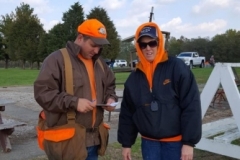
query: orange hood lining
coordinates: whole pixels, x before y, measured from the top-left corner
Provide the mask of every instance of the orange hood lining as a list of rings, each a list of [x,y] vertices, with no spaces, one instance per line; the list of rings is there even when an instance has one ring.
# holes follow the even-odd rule
[[[151,90],[152,86],[152,82],[153,74],[158,63],[160,63],[168,60],[168,56],[166,50],[165,52],[164,43],[164,38],[162,33],[160,29],[156,23],[151,22],[147,22],[138,27],[138,28],[135,34],[135,45],[137,53],[137,55],[139,58],[139,62],[136,67],[144,72],[147,78],[150,88]],[[137,40],[139,36],[140,31],[147,26],[155,27],[157,31],[158,39],[158,45],[157,54],[153,62],[148,62],[144,56],[140,48],[139,47]]]

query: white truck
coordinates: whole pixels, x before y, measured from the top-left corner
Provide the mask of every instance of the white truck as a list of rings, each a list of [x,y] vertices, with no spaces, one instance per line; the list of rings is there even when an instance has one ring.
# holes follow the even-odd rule
[[[199,52],[182,52],[176,57],[183,60],[187,66],[189,66],[192,70],[193,66],[199,66],[200,68],[204,68],[205,64],[204,66],[205,62],[205,57],[200,57],[198,53]]]

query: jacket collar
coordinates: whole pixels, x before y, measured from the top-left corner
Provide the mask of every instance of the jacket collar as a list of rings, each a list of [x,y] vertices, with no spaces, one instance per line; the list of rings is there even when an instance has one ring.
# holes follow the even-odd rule
[[[78,58],[78,54],[81,53],[81,46],[80,46],[73,42],[69,41],[68,40],[66,47],[70,52],[70,54],[73,54],[71,55],[75,57]],[[92,59],[95,61],[100,56],[101,52],[102,49],[100,49],[99,53],[95,55],[94,55]]]

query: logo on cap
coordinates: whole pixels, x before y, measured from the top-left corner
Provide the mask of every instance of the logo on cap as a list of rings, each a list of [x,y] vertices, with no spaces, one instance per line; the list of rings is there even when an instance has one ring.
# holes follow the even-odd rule
[[[151,26],[146,26],[140,31],[139,36],[137,40],[138,41],[139,41],[141,37],[146,36],[148,36],[152,38],[157,38],[157,31],[155,27]]]
[[[102,27],[98,29],[98,32],[101,34],[106,35],[106,29],[103,27]]]
[[[140,33],[141,34],[147,33],[151,31],[152,28],[150,27],[145,27],[145,29],[144,27]]]

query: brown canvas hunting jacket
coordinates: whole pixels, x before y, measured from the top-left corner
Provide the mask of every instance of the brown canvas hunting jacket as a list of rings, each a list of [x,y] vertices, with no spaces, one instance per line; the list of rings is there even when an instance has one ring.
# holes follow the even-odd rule
[[[83,62],[79,59],[77,55],[81,52],[81,47],[72,42],[68,42],[66,47],[68,51],[72,63],[73,75],[74,94],[73,96],[66,93],[64,64],[63,57],[59,49],[51,54],[44,60],[39,75],[34,83],[34,94],[35,98],[38,103],[44,110],[46,116],[47,126],[50,127],[62,125],[67,123],[66,114],[68,109],[77,109],[78,98],[85,98],[91,101],[91,91],[90,84],[87,71]],[[105,63],[102,58],[101,59],[98,54],[93,57],[94,63],[94,67],[96,87],[97,103],[105,103],[108,98],[114,98],[117,102],[117,97],[115,93],[115,77],[113,73]],[[76,111],[76,122],[88,128],[92,128],[92,112],[82,113]],[[87,133],[86,142],[86,146],[99,145],[99,132],[94,132],[92,133]],[[103,120],[103,115],[104,111],[101,107],[97,107],[97,113],[95,127],[98,127]],[[97,58],[100,58],[103,68],[96,61]]]

